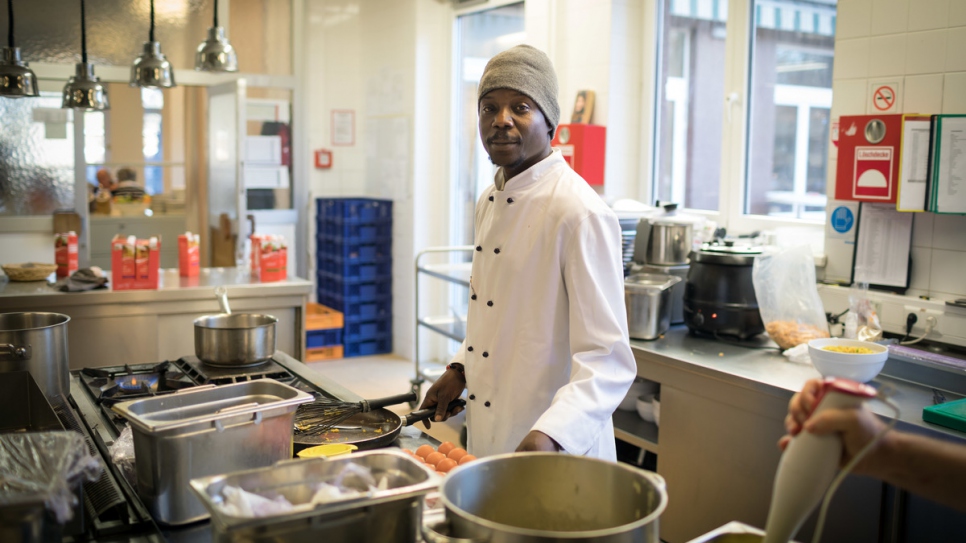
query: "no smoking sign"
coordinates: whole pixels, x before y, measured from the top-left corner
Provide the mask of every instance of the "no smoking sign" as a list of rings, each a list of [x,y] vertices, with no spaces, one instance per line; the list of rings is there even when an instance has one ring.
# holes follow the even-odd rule
[[[881,114],[898,113],[901,111],[900,102],[900,95],[902,91],[902,85],[901,81],[886,80],[869,81],[868,92],[868,104],[866,110],[866,114]]]

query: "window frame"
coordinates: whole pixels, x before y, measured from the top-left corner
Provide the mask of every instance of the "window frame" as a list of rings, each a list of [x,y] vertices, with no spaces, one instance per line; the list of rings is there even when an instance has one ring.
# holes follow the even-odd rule
[[[747,174],[751,157],[750,141],[751,131],[751,110],[749,106],[755,98],[751,79],[755,52],[755,0],[729,0],[725,44],[724,95],[722,99],[722,135],[718,211],[686,208],[688,213],[704,216],[733,233],[785,229],[804,229],[817,238],[824,238],[825,223],[813,220],[745,214],[748,199]],[[650,99],[650,106],[643,121],[649,128],[651,145],[647,151],[651,158],[649,166],[646,170],[645,192],[652,203],[657,193],[658,173],[659,110],[661,106],[658,102],[663,50],[665,0],[651,0],[653,9],[643,11],[654,15],[654,58],[645,60],[645,68],[652,80],[651,90],[643,96]],[[832,172],[826,171],[826,188]]]

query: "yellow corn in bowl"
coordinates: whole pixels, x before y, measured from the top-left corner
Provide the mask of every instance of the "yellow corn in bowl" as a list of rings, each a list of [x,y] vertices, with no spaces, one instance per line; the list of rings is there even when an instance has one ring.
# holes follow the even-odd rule
[[[808,341],[808,349],[811,360],[816,369],[825,377],[836,377],[848,379],[859,382],[867,382],[871,380],[882,370],[889,354],[886,346],[864,341],[838,338],[823,338]]]

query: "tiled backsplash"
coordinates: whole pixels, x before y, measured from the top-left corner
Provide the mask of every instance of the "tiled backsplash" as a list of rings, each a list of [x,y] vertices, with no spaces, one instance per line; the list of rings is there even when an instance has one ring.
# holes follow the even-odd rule
[[[966,113],[966,0],[839,0],[833,90],[832,119],[846,115],[869,114],[869,83],[884,78],[900,84],[898,113]],[[916,212],[913,227],[912,272],[906,298],[915,303],[922,296],[942,300],[966,297],[966,216],[940,215]],[[847,280],[852,258],[852,245],[826,238],[826,252],[829,262],[825,278],[833,280]],[[833,195],[837,157],[833,146],[830,151],[828,193]],[[830,212],[840,203],[830,201],[828,208]]]

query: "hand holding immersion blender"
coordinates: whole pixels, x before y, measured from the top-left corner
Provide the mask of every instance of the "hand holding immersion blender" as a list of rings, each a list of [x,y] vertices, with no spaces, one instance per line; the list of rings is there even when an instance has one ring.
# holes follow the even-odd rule
[[[839,484],[849,472],[895,423],[894,419],[866,445],[842,470],[836,479],[836,474],[843,451],[843,444],[840,434],[816,435],[803,430],[791,439],[780,461],[776,475],[763,543],[787,543],[798,531],[802,524],[825,494],[825,498],[812,542],[817,542],[820,538],[828,504]],[[824,381],[816,399],[816,406],[809,417],[828,409],[861,408],[864,402],[879,396],[878,390],[870,386],[843,379],[831,378]],[[883,398],[895,411],[898,419],[898,410],[895,405]]]

